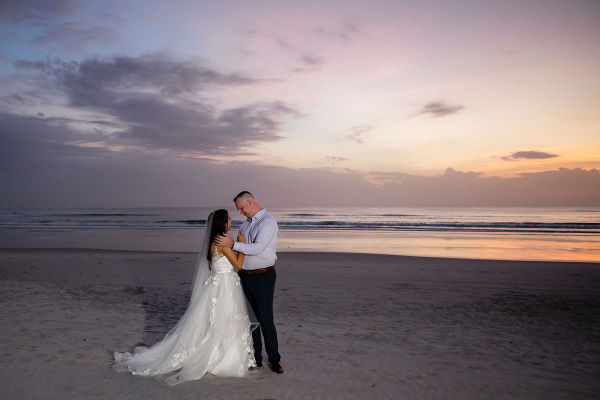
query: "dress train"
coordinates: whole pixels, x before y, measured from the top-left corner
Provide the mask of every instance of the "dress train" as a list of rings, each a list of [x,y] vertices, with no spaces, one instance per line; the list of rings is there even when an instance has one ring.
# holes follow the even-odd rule
[[[128,371],[135,375],[152,376],[170,385],[174,385],[190,380],[201,379],[206,373],[227,377],[248,377],[248,367],[257,366],[254,358],[251,331],[259,325],[250,320],[257,321],[248,305],[236,270],[227,259],[215,250],[212,258],[210,275],[200,284],[194,287],[191,301],[184,315],[162,341],[149,348],[137,347],[133,354],[114,352],[115,362],[111,367],[117,371]]]

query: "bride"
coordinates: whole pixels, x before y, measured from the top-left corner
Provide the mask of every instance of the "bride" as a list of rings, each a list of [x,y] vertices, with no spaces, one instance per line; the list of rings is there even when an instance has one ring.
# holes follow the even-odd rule
[[[197,262],[195,275],[193,281],[191,298],[186,312],[162,341],[149,348],[137,347],[133,354],[114,352],[115,364],[110,366],[117,371],[128,371],[135,375],[152,376],[170,385],[175,385],[183,382],[202,378],[206,373],[227,377],[248,377],[248,368],[256,366],[253,351],[251,331],[259,325],[246,301],[236,269],[241,269],[244,261],[244,254],[240,253],[236,254],[231,248],[216,246],[213,240],[230,229],[232,220],[225,209],[213,211],[208,217],[203,245]],[[240,233],[237,240],[244,243],[246,238]]]

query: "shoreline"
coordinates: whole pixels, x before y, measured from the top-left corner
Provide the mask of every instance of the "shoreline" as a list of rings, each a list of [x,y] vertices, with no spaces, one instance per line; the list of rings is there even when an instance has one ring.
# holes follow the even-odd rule
[[[358,252],[318,251],[278,251],[277,252],[278,256],[282,254],[296,256],[305,255],[309,257],[317,255],[326,255],[349,256],[383,258],[404,258],[418,260],[444,260],[493,262],[512,263],[532,263],[571,264],[587,264],[600,266],[600,261],[556,260],[522,260],[457,257],[421,256],[411,255],[389,254]],[[189,251],[146,250],[101,249],[103,248],[26,248],[28,247],[4,248],[0,247],[0,253],[23,252],[41,253],[45,252],[52,253],[105,253],[126,254],[130,253],[153,254],[176,254],[197,255],[199,252]]]
[[[401,232],[315,232],[280,230],[278,240],[278,252],[326,252],[383,254],[466,259],[564,261],[589,262],[600,262],[600,235],[585,236],[575,235],[565,236],[497,234]],[[16,228],[0,229],[0,242],[4,248],[68,248],[187,252],[196,252],[203,236],[202,230],[184,229],[151,230],[137,229],[36,229]]]
[[[278,252],[275,318],[285,374],[277,376],[265,367],[244,380],[207,377],[172,388],[152,380],[110,370],[112,351],[128,351],[139,344],[151,345],[162,339],[186,309],[197,253],[74,249],[0,249],[0,318],[7,323],[0,324],[0,398],[7,399],[119,398],[126,399],[203,397],[209,399],[395,398],[460,399],[470,398],[527,399],[599,398],[600,390],[594,382],[600,381],[600,268],[598,263],[455,259],[355,253],[299,252]]]

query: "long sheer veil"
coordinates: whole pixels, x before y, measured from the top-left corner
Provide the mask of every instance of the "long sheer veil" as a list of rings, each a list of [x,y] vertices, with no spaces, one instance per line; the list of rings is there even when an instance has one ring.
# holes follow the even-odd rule
[[[210,250],[211,244],[210,239],[214,212],[211,212],[206,220],[204,236],[201,249],[198,256],[193,280],[192,281],[192,295],[190,300],[190,304],[194,303],[194,299],[198,297],[200,291],[198,290],[210,276],[210,263],[207,257]]]

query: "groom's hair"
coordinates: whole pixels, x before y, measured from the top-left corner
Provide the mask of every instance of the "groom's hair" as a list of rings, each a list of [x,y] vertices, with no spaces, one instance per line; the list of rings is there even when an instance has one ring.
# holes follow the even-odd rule
[[[250,192],[246,191],[242,191],[233,199],[234,203],[239,199],[245,200],[250,199],[255,199],[253,195]]]

